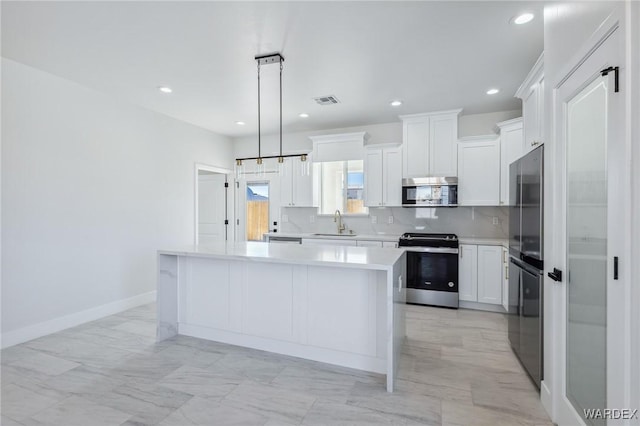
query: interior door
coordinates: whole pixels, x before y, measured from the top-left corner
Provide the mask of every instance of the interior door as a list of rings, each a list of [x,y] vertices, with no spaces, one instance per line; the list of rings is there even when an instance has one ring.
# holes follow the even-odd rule
[[[226,240],[226,190],[225,186],[226,178],[225,174],[209,172],[201,170],[198,173],[198,213],[198,221],[197,244],[205,244]]]
[[[560,404],[558,424],[606,425],[608,421],[601,418],[590,418],[586,410],[624,407],[625,383],[625,337],[626,333],[624,296],[627,276],[622,269],[615,271],[614,262],[629,262],[624,258],[628,226],[624,225],[628,198],[625,194],[625,147],[623,135],[623,94],[615,91],[615,72],[603,76],[600,71],[619,64],[620,30],[616,29],[607,38],[558,89],[558,109],[561,113],[560,140],[564,148],[564,158],[559,158],[556,170],[559,176],[564,176],[564,192],[562,196],[565,222],[563,226],[564,236],[565,282],[560,324],[562,328],[560,374],[562,398]]]

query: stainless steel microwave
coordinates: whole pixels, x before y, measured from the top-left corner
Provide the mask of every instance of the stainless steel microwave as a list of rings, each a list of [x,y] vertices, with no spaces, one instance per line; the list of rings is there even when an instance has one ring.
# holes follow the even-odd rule
[[[458,184],[457,177],[426,177],[424,178],[406,178],[402,180],[402,205],[405,207],[425,207],[430,206],[453,207],[457,206]]]

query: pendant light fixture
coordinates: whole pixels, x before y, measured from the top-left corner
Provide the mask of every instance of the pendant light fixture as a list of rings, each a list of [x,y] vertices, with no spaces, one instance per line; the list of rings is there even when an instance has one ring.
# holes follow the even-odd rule
[[[240,178],[244,171],[244,162],[250,160],[256,160],[256,173],[260,176],[264,176],[265,170],[264,159],[277,158],[278,166],[278,174],[283,175],[285,168],[285,158],[294,157],[300,157],[301,164],[300,175],[304,176],[309,174],[309,167],[306,154],[297,154],[283,155],[282,150],[282,76],[284,57],[279,53],[273,53],[271,54],[254,56],[257,63],[258,117],[258,157],[252,157],[236,158],[236,178]],[[261,156],[261,112],[260,67],[263,65],[273,64],[278,63],[280,67],[279,82],[279,155],[271,156]]]

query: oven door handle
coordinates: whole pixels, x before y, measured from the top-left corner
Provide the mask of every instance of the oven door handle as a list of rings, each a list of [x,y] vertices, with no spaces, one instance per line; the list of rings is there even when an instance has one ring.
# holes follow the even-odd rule
[[[459,254],[459,249],[455,248],[430,247],[417,247],[413,246],[409,247],[402,247],[398,247],[404,249],[409,252],[430,253]]]

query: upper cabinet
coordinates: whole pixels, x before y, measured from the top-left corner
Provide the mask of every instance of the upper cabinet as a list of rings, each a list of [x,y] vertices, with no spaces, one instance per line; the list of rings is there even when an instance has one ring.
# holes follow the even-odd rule
[[[509,168],[510,164],[520,158],[523,152],[523,118],[518,118],[502,122],[497,124],[500,134],[500,205],[509,205]]]
[[[280,178],[280,205],[284,207],[317,207],[318,203],[317,190],[314,190],[315,178],[313,174],[312,159],[312,154],[308,154],[306,162],[301,162],[298,157],[286,158],[283,168],[283,172]],[[299,169],[303,167],[307,169],[308,173],[301,173]]]
[[[402,201],[401,187],[402,185],[402,148],[397,146],[383,147],[370,146],[365,148],[364,161],[364,175],[365,205],[369,207],[390,206],[402,206]]]
[[[462,138],[458,143],[458,204],[462,206],[481,206],[485,205],[494,206],[499,205],[500,191],[500,139],[495,135],[479,136]]]
[[[544,113],[544,93],[543,54],[541,54],[536,63],[516,93],[516,97],[520,98],[523,103],[523,123],[524,135],[522,156],[544,143],[544,129],[543,125]]]
[[[458,117],[462,110],[443,111],[430,113],[406,115],[400,116],[403,122],[403,152],[402,177],[426,177],[430,176],[447,177],[457,176],[457,151]]]

